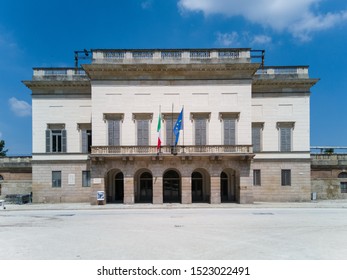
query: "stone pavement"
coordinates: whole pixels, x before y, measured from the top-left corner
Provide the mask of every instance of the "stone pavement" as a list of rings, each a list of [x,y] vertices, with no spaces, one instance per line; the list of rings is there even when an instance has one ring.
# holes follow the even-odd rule
[[[220,204],[196,203],[190,204],[169,203],[159,204],[116,204],[96,205],[92,205],[88,203],[63,203],[51,204],[47,203],[43,204],[24,204],[20,205],[16,204],[9,204],[5,203],[5,209],[0,209],[0,211],[27,210],[92,210],[115,209],[173,209],[208,208],[216,209],[221,208],[237,208],[241,209],[246,208],[308,208],[347,208],[347,200],[315,200],[317,201],[305,202],[255,202],[251,204],[224,203]]]

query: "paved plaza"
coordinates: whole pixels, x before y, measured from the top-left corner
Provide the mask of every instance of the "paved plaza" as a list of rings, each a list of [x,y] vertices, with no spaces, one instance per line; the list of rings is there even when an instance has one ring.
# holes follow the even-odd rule
[[[39,260],[43,259],[62,260],[141,260],[152,259],[159,260],[206,259],[267,260],[330,260],[342,260],[347,258],[347,202],[336,202],[285,204],[272,204],[260,203],[252,205],[243,205],[233,204],[215,207],[208,205],[185,206],[181,205],[165,205],[153,207],[153,205],[121,205],[91,206],[87,204],[15,205],[7,205],[7,210],[0,210],[0,260]]]

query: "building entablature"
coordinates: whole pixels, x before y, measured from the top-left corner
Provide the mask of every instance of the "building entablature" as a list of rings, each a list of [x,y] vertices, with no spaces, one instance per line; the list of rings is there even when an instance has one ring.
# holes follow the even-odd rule
[[[91,80],[174,80],[219,80],[242,79],[252,79],[255,72],[259,67],[259,64],[253,63],[244,64],[238,63],[240,64],[165,64],[167,65],[159,64],[129,64],[91,64],[83,65],[84,68]]]

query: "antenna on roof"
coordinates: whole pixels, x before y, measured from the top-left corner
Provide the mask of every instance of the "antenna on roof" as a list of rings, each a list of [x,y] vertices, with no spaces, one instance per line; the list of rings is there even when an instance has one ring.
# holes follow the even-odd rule
[[[265,58],[265,50],[252,50],[250,51],[256,54],[252,54],[251,57],[252,58],[257,59],[261,58],[261,68],[264,68]]]
[[[82,59],[91,59],[91,52],[92,54],[91,50],[83,49],[85,50],[74,51],[75,69],[77,71],[79,67],[79,60]]]

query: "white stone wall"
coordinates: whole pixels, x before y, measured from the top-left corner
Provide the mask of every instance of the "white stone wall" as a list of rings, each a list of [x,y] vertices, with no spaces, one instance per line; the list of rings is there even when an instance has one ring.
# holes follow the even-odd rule
[[[263,151],[279,151],[279,131],[277,127],[277,122],[295,122],[292,137],[292,151],[305,151],[309,152],[310,148],[310,101],[308,95],[301,94],[289,95],[281,93],[276,94],[271,94],[271,97],[266,97],[268,94],[261,95],[257,94],[252,99],[252,122],[264,122],[263,135]]]
[[[136,127],[132,113],[151,113],[153,116],[150,126],[151,136],[150,141],[150,145],[157,145],[157,126],[159,111],[161,107],[161,113],[171,113],[173,108],[174,113],[179,113],[184,105],[184,132],[181,132],[180,140],[179,144],[182,145],[184,136],[184,145],[194,145],[194,124],[191,118],[191,113],[210,113],[210,119],[207,125],[208,145],[223,145],[222,132],[222,124],[219,114],[222,112],[239,112],[240,116],[237,125],[237,130],[236,143],[239,145],[251,145],[251,83],[237,82],[231,85],[188,85],[184,86],[178,85],[167,86],[159,85],[133,85],[125,86],[102,82],[92,82],[93,140],[93,146],[100,146],[107,145],[107,123],[104,119],[104,113],[119,113],[124,114],[124,119],[121,126],[121,145],[136,145]],[[165,139],[165,123],[162,123],[162,138]]]
[[[32,102],[32,108],[33,114],[32,118],[33,132],[33,154],[38,153],[45,153],[45,131],[47,128],[47,124],[57,123],[61,124],[64,123],[67,131],[67,153],[81,153],[81,134],[77,126],[78,123],[91,123],[91,100],[88,98],[73,98],[65,96],[67,98],[54,98],[50,97],[44,98],[37,98],[33,97]]]

